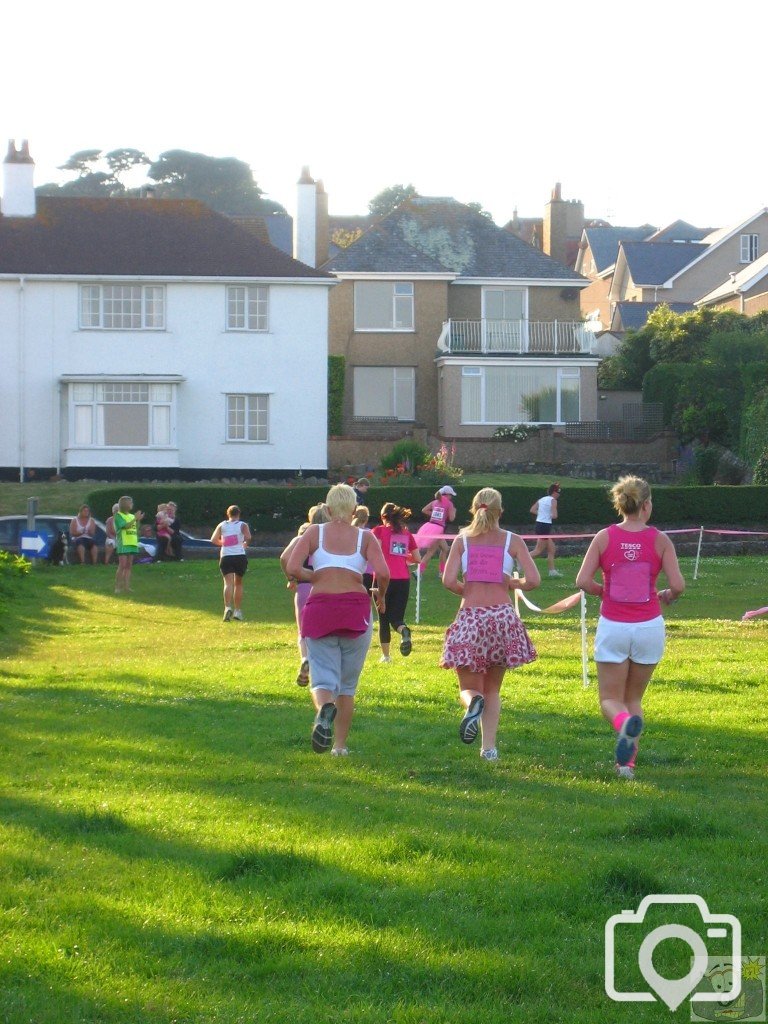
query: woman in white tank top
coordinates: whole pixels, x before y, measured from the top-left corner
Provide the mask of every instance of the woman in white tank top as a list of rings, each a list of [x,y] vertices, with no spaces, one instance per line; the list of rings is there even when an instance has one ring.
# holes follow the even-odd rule
[[[378,580],[377,607],[384,611],[389,572],[378,542],[369,531],[359,530],[351,525],[357,502],[353,489],[345,484],[337,484],[328,491],[326,503],[331,522],[310,526],[296,542],[287,559],[286,571],[293,582],[312,582],[312,589],[303,611],[301,630],[307,645],[313,701],[316,709],[311,736],[312,749],[320,754],[333,747],[332,754],[347,755],[346,741],[354,710],[354,698],[372,635],[372,614],[370,597],[361,580],[369,562]],[[306,568],[306,560],[311,557],[313,568]]]
[[[218,524],[211,537],[211,542],[220,547],[220,571],[224,581],[223,589],[224,609],[223,621],[228,622],[232,620],[242,621],[243,617],[242,610],[243,578],[247,570],[248,564],[246,549],[251,540],[251,534],[248,525],[240,519],[241,512],[238,506],[232,505],[227,510],[227,519]]]
[[[548,487],[547,495],[537,500],[529,511],[536,517],[535,530],[538,539],[531,555],[535,559],[546,552],[548,569],[548,575],[553,578],[559,578],[563,575],[555,569],[555,543],[550,537],[554,520],[558,519],[558,502],[561,491],[559,483],[554,483]]]

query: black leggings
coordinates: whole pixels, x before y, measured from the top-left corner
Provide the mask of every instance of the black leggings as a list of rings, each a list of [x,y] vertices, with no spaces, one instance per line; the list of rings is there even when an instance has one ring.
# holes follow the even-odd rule
[[[391,627],[395,628],[404,625],[404,618],[409,596],[410,582],[410,577],[406,579],[391,579],[385,595],[385,612],[379,617],[379,637],[380,643],[389,643],[391,638]]]

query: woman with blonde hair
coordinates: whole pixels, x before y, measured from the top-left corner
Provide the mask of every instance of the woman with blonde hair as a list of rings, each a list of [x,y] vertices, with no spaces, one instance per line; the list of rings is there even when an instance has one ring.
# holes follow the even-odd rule
[[[619,776],[633,779],[639,738],[643,728],[642,699],[656,666],[664,653],[665,629],[660,606],[672,604],[684,592],[685,583],[679,568],[674,545],[666,535],[647,525],[652,513],[652,497],[648,482],[636,476],[623,476],[610,491],[613,505],[622,521],[598,532],[592,540],[576,579],[576,585],[587,594],[601,597],[601,608],[595,638],[594,656],[597,667],[601,712],[616,730],[615,763]],[[665,573],[668,587],[660,591],[655,590],[659,572]],[[599,568],[604,582],[598,584],[594,578]]]
[[[348,752],[346,741],[354,710],[355,693],[371,640],[373,620],[370,597],[362,582],[367,563],[372,566],[378,581],[376,603],[380,613],[384,611],[389,572],[377,540],[372,534],[351,525],[357,504],[354,490],[346,484],[337,484],[329,490],[326,501],[330,522],[310,526],[297,541],[287,558],[286,571],[294,582],[309,582],[312,586],[302,615],[301,629],[307,644],[312,695],[316,710],[311,736],[312,749],[320,754],[333,747],[332,754],[345,756]],[[307,568],[305,563],[310,556],[313,568]]]
[[[441,667],[455,669],[459,680],[460,700],[466,710],[459,727],[460,740],[472,744],[480,728],[482,732],[481,757],[489,761],[497,761],[496,737],[501,708],[500,691],[505,671],[532,662],[538,655],[510,600],[510,589],[533,590],[540,584],[540,576],[524,542],[519,536],[500,528],[499,521],[503,510],[500,492],[492,488],[484,488],[475,495],[471,509],[473,516],[470,526],[460,532],[452,546],[443,577],[444,586],[462,598],[458,615],[446,633]],[[513,577],[515,559],[524,575],[521,579]]]
[[[289,579],[288,588],[294,591],[294,604],[298,638],[298,644],[301,662],[296,679],[297,686],[305,687],[309,684],[310,674],[306,643],[301,630],[301,617],[312,586],[307,582],[293,582]],[[327,508],[322,502],[309,508],[307,515],[307,521],[300,526],[296,537],[292,539],[280,556],[280,566],[288,578],[287,567],[289,555],[300,538],[312,524],[327,523],[330,519]],[[311,557],[305,561],[305,567],[311,569]]]

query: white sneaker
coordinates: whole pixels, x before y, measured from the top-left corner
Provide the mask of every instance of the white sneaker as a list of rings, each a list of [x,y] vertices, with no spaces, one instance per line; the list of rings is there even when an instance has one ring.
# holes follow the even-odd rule
[[[616,769],[618,777],[623,779],[634,780],[635,776],[634,769],[627,765],[617,765]]]
[[[348,748],[344,747],[342,748],[334,748],[330,751],[332,756],[348,756],[349,752]]]
[[[382,655],[379,660],[379,663],[387,663],[385,664],[391,663],[391,657],[387,655]]]
[[[491,748],[487,750],[481,750],[480,755],[481,758],[487,761],[498,761],[499,757],[496,748]]]
[[[233,613],[233,619],[240,621],[243,621],[243,615],[242,610],[236,609]]]
[[[229,607],[226,607],[224,613],[223,617],[223,621],[226,622],[230,621],[233,617],[233,609]]]
[[[551,578],[562,578],[563,574],[555,569],[551,569],[553,570],[549,570],[548,576]]]

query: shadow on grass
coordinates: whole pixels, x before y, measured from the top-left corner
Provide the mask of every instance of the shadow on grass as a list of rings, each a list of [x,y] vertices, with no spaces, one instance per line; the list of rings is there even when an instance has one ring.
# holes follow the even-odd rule
[[[61,581],[55,568],[42,565],[34,568],[29,575],[19,581],[18,589],[3,604],[0,620],[0,656],[6,658],[31,651],[37,643],[67,633],[66,616],[77,604],[76,590],[70,593],[52,588]],[[2,669],[0,676],[8,677],[13,674]]]

